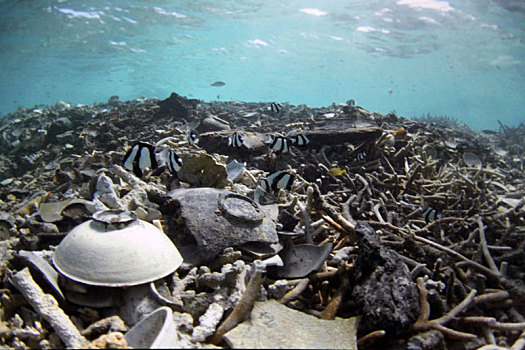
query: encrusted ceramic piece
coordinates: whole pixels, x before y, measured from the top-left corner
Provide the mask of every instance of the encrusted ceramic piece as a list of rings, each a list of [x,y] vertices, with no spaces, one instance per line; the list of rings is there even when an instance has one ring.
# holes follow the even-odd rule
[[[62,201],[56,202],[51,202],[41,203],[39,207],[39,214],[43,221],[50,223],[58,222],[58,221],[62,220],[65,213],[64,212],[71,208],[79,206],[85,211],[88,212],[94,207],[94,204],[86,200],[73,198]]]
[[[195,240],[196,246],[190,249],[181,248],[183,255],[188,251],[194,255],[197,251],[202,261],[209,261],[226,248],[232,246],[238,246],[250,242],[258,242],[270,245],[279,242],[275,227],[275,221],[265,208],[259,205],[250,198],[224,190],[212,188],[196,188],[194,189],[179,189],[169,192],[168,196],[177,203],[176,206],[180,207],[180,217],[184,220],[185,230]]]
[[[57,248],[53,260],[55,266],[61,274],[75,281],[90,285],[111,287],[128,286],[146,283],[163,277],[173,272],[179,267],[183,260],[177,249],[166,235],[155,226],[147,222],[137,219],[134,213],[118,210],[109,210],[95,213],[92,220],[86,222],[74,228],[62,241]]]
[[[56,270],[45,260],[41,257],[32,251],[27,251],[21,250],[17,253],[16,257],[23,262],[23,264],[29,268],[34,278],[38,281],[43,285],[47,286],[56,298],[60,301],[66,300],[65,299],[61,289],[58,285],[58,274]]]

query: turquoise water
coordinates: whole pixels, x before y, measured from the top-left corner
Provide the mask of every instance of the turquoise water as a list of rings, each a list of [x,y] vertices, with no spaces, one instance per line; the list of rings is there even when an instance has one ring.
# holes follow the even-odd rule
[[[498,119],[509,126],[524,122],[525,80],[525,5],[520,1],[489,0],[449,1],[432,0],[354,1],[333,0],[319,1],[121,1],[24,1],[2,0],[0,4],[0,114],[14,112],[19,106],[30,107],[39,104],[53,104],[61,99],[73,104],[103,102],[115,94],[125,101],[143,96],[165,98],[173,91],[186,96],[206,100],[279,101],[318,107],[346,101],[351,98],[368,110],[386,113],[395,110],[398,115],[413,118],[424,114],[445,115],[466,123],[474,129],[496,129]],[[226,82],[222,87],[209,86],[216,81]]]

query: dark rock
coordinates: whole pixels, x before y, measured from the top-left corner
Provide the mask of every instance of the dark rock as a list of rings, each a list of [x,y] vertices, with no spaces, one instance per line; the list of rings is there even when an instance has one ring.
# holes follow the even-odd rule
[[[361,327],[368,331],[382,329],[393,333],[405,329],[415,322],[420,313],[419,298],[416,284],[412,282],[408,267],[395,252],[385,247],[381,246],[379,236],[369,224],[359,221],[356,226],[356,232],[358,237],[359,253],[356,263],[356,285],[353,291],[353,298],[360,307],[362,316],[361,321]]]
[[[280,211],[278,218],[278,222],[282,225],[281,230],[282,231],[294,231],[294,229],[298,223],[300,221],[289,211],[285,209],[285,210]]]
[[[119,96],[115,95],[112,95],[108,100],[108,104],[111,106],[118,106],[121,102],[119,100]]]
[[[61,117],[56,120],[47,127],[46,132],[47,130],[46,136],[47,142],[52,143],[56,143],[57,141],[57,135],[58,135],[65,132],[71,128],[71,122],[68,118],[64,117]]]
[[[189,116],[189,111],[195,108],[199,104],[199,100],[193,99],[188,99],[177,94],[173,92],[167,99],[157,102],[160,107],[160,111],[157,113],[162,115],[171,114],[177,117],[181,118],[185,118]]]

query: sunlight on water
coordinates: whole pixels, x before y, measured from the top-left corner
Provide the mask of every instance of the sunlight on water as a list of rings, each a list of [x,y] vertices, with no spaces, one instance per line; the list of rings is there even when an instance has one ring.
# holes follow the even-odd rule
[[[30,107],[37,104],[52,104],[59,100],[85,104],[105,101],[112,95],[119,95],[122,101],[143,96],[165,98],[173,91],[185,96],[207,100],[282,101],[313,106],[325,106],[353,98],[366,109],[383,113],[396,110],[399,116],[416,117],[428,113],[456,118],[476,129],[497,128],[497,120],[513,125],[524,121],[523,102],[525,98],[524,40],[525,6],[518,1],[451,1],[429,0],[367,1],[159,1],[154,3],[134,1],[92,1],[82,4],[75,1],[4,1],[0,5],[3,16],[0,22],[0,80],[0,114],[12,112],[19,106]],[[216,81],[225,81],[224,87],[209,86]]]

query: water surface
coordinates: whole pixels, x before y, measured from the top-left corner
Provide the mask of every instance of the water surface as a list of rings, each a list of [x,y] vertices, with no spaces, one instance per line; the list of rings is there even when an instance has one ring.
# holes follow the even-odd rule
[[[69,0],[27,1],[0,0],[0,114],[12,112],[19,106],[29,107],[63,100],[73,104],[103,102],[114,94],[125,100],[143,96],[165,98],[173,91],[186,96],[206,100],[279,101],[316,107],[344,102],[351,98],[368,110],[384,113],[394,110],[402,117],[419,117],[425,114],[446,115],[466,123],[474,129],[498,128],[497,119],[512,126],[524,121],[525,79],[524,56],[525,5],[519,1],[464,0],[460,1],[419,0],[305,1],[249,0],[241,1],[106,1],[94,0],[84,3]],[[225,82],[224,86],[211,86],[216,81]]]

